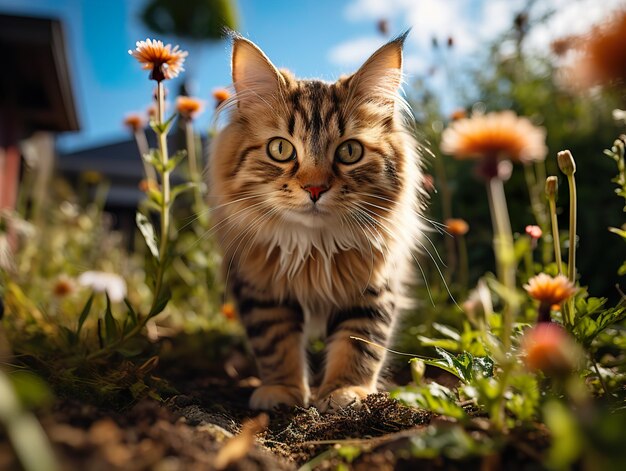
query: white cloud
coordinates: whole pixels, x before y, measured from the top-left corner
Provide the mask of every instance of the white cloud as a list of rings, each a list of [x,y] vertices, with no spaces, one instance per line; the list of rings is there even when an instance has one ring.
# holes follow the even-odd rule
[[[440,67],[445,61],[448,74],[453,76],[455,69],[470,61],[485,48],[486,44],[513,27],[514,16],[527,6],[527,0],[352,0],[343,12],[347,20],[355,22],[373,22],[383,19],[389,21],[392,34],[398,33],[409,27],[413,28],[405,46],[405,72],[410,75],[426,76],[434,64]],[[551,10],[555,12],[547,21],[532,28],[525,42],[527,48],[547,52],[551,42],[557,38],[586,31],[610,12],[621,6],[626,8],[626,0],[543,0],[535,3],[531,12],[531,19],[540,17]],[[329,51],[330,62],[346,67],[354,67],[359,65],[384,42],[381,37],[369,36],[340,43]],[[429,77],[430,84],[451,102],[449,86],[440,73]],[[454,38],[454,48],[445,51],[445,43],[448,37]],[[431,45],[433,36],[439,41],[440,47],[436,51]]]
[[[603,20],[609,12],[613,11],[620,7],[626,7],[626,0],[580,0],[572,2],[571,0],[549,0],[551,1],[539,4],[544,6],[544,12],[553,9],[557,12],[544,23],[533,29],[527,40],[527,46],[533,49],[545,50],[551,42],[558,38],[574,34],[584,33],[593,25]]]
[[[354,68],[359,66],[377,49],[384,43],[384,39],[378,36],[371,37],[363,37],[344,42],[334,47],[329,54],[329,58],[332,63],[342,66]]]

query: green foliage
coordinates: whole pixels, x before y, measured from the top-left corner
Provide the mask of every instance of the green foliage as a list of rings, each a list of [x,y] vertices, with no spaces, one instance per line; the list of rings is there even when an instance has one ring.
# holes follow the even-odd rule
[[[391,397],[396,399],[407,405],[423,408],[438,414],[454,418],[459,420],[466,419],[467,415],[464,409],[457,404],[458,398],[456,394],[450,389],[436,383],[430,383],[423,386],[408,386],[396,389],[390,392]]]
[[[441,359],[420,359],[426,364],[440,368],[454,375],[466,383],[471,383],[476,377],[489,377],[493,376],[493,371],[494,363],[492,359],[488,357],[475,357],[468,352],[464,352],[455,356],[437,346],[436,351],[440,355]]]
[[[229,0],[187,0],[183,1],[171,0],[150,0],[142,13],[142,19],[148,28],[159,34],[173,35],[188,39],[213,41],[223,38],[224,28],[236,29],[237,25],[236,13],[234,3]]]
[[[488,437],[482,435],[479,439],[475,438],[462,427],[458,426],[440,427],[429,426],[424,432],[410,438],[410,449],[413,456],[419,458],[433,459],[442,456],[456,460],[462,460],[476,456],[481,456],[487,454],[492,453],[495,447],[493,441]]]
[[[607,303],[607,298],[601,298],[587,297],[585,292],[576,297],[575,304],[576,317],[572,331],[575,336],[585,347],[589,347],[597,336],[606,329],[626,319],[626,302],[624,299],[614,307],[603,309],[603,306]]]

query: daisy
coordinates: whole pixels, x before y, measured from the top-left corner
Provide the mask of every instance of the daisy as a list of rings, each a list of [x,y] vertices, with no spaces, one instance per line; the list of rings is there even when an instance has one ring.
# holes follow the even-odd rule
[[[81,274],[78,279],[78,282],[81,286],[90,288],[96,292],[106,292],[112,302],[121,302],[126,297],[127,291],[126,281],[118,275],[111,273],[96,271],[88,271]]]

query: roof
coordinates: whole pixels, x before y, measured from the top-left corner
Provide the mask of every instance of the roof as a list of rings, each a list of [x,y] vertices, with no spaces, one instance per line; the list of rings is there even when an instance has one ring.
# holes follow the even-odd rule
[[[56,19],[19,16],[0,14],[0,48],[3,52],[3,68],[10,73],[0,74],[0,114],[6,114],[13,122],[21,137],[37,130],[44,130],[58,132],[79,130],[79,122],[73,96],[70,68],[68,64],[62,23]]]

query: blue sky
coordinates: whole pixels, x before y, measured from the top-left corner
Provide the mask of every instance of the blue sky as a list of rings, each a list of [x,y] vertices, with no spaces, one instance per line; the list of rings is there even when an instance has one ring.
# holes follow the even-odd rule
[[[376,30],[377,19],[385,17],[389,20],[391,33],[396,34],[408,27],[413,27],[406,51],[406,71],[413,76],[424,75],[433,62],[430,38],[435,35],[444,40],[449,34],[455,37],[454,64],[479,56],[483,43],[510,26],[513,14],[525,1],[517,0],[314,0],[307,1],[266,0],[238,0],[240,31],[259,45],[277,66],[289,68],[299,76],[332,79],[353,70],[385,40]],[[73,82],[82,130],[78,133],[61,136],[59,146],[65,149],[74,149],[125,138],[125,130],[121,123],[126,112],[144,112],[150,103],[153,86],[146,74],[127,53],[137,40],[155,36],[141,24],[138,16],[145,0],[0,0],[0,12],[52,16],[62,19],[65,24],[67,48],[73,73]],[[174,38],[163,38],[190,51],[185,73],[193,79],[193,94],[211,103],[211,90],[230,83],[229,46],[226,41],[198,48]],[[543,47],[549,39],[577,28],[581,29],[616,4],[624,4],[624,0],[543,0],[542,5],[552,6],[563,12],[554,22],[535,35],[536,47]],[[432,85],[445,95],[445,84],[435,76]],[[198,122],[199,128],[207,127],[211,113],[206,113]],[[170,85],[175,91],[178,84],[174,81]]]

